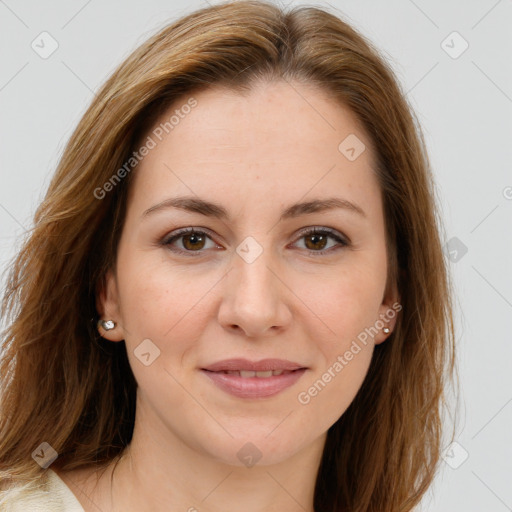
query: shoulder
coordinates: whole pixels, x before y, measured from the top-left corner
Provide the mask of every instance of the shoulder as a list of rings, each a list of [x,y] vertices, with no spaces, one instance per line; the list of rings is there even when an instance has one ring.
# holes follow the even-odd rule
[[[77,500],[73,493],[53,470],[50,467],[39,480],[22,484],[12,484],[8,489],[0,489],[0,509],[4,512],[84,512],[83,508]]]

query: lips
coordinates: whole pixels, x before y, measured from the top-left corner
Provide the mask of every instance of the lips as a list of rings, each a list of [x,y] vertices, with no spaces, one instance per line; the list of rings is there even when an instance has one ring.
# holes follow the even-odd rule
[[[243,377],[251,377],[255,376],[262,377],[271,376],[262,373],[265,372],[273,371],[277,372],[281,371],[283,373],[306,368],[305,366],[298,363],[282,359],[266,359],[258,361],[252,361],[242,358],[235,359],[232,359],[220,361],[202,368],[204,370],[214,372],[237,372]],[[242,372],[256,372],[255,375],[245,373],[245,376]],[[278,372],[276,375],[280,375]]]
[[[219,371],[214,373],[222,373],[228,375],[235,375],[244,378],[250,378],[255,377],[262,378],[266,378],[274,376],[278,376],[284,374],[290,373],[296,370],[285,370],[279,369],[281,370],[256,371],[244,370],[236,371],[238,370],[223,371]]]
[[[231,359],[218,362],[201,369],[202,373],[221,390],[239,398],[253,399],[260,398],[268,398],[278,394],[296,383],[308,368],[298,363],[281,359],[267,359],[259,361],[250,361],[246,359]]]

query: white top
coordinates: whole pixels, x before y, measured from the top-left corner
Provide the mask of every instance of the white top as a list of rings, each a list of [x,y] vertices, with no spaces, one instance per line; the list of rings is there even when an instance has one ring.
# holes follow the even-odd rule
[[[43,479],[41,485],[37,487],[32,487],[28,490],[23,490],[16,487],[0,493],[0,509],[5,512],[85,512],[83,508],[71,490],[57,474],[50,467],[46,471],[47,478]]]

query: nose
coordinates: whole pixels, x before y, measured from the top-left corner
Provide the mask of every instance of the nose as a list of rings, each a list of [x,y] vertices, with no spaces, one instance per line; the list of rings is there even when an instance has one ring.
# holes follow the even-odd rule
[[[239,331],[252,338],[273,336],[284,330],[291,321],[292,315],[285,299],[292,294],[287,288],[270,256],[270,250],[265,250],[256,260],[249,263],[237,254],[233,257],[233,265],[224,279],[223,298],[218,313],[218,320],[221,326],[230,331]]]

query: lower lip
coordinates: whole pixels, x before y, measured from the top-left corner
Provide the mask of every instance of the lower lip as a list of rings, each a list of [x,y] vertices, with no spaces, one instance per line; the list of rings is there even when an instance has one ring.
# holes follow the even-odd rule
[[[240,376],[227,374],[220,372],[213,372],[205,370],[200,370],[220,388],[230,394],[242,398],[264,398],[273,396],[290,387],[297,382],[307,369],[300,369],[288,373],[270,377],[253,377],[245,378]]]

